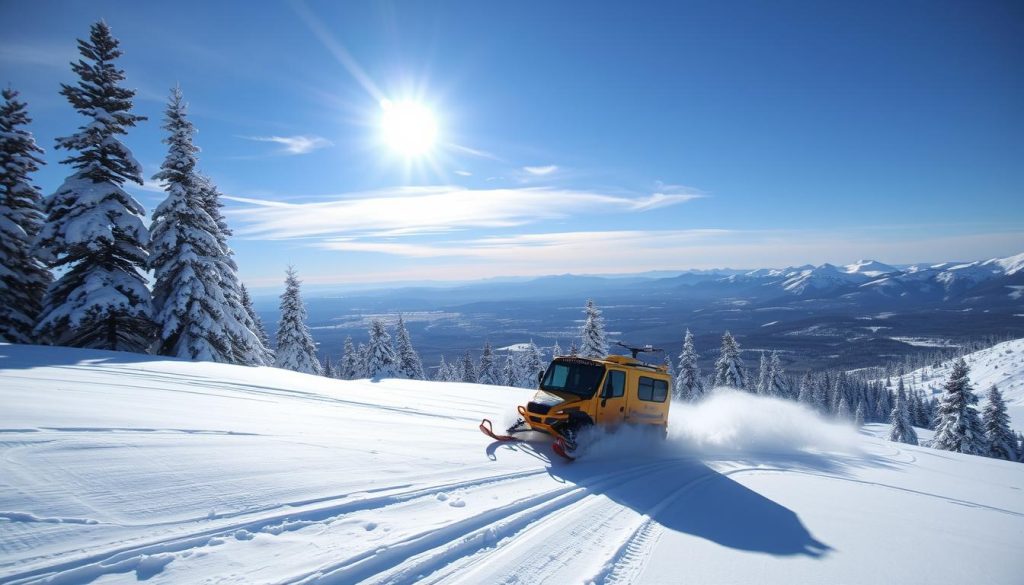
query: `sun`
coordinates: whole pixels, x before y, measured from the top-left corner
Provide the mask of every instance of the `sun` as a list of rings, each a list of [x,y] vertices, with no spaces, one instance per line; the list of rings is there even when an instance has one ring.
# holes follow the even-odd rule
[[[438,128],[436,119],[432,111],[422,104],[411,101],[394,101],[385,99],[380,102],[382,112],[381,120],[382,141],[395,152],[408,158],[412,158],[427,155],[433,148],[437,138]]]

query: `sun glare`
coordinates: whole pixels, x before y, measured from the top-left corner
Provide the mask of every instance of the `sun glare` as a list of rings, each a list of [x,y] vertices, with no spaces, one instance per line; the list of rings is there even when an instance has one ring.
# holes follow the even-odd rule
[[[422,104],[410,101],[393,101],[385,99],[381,101],[382,116],[381,121],[381,127],[383,140],[392,150],[406,157],[415,157],[427,154],[434,146],[437,135],[437,122],[432,112]]]

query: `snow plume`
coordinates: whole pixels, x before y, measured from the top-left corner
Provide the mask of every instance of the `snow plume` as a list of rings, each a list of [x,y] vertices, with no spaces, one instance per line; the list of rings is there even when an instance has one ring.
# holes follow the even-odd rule
[[[696,403],[673,403],[670,414],[669,436],[671,444],[685,444],[701,450],[709,448],[740,452],[789,452],[810,449],[824,451],[850,451],[857,441],[856,432],[851,426],[829,421],[798,403],[786,400],[755,395],[725,387],[715,389],[706,400]]]

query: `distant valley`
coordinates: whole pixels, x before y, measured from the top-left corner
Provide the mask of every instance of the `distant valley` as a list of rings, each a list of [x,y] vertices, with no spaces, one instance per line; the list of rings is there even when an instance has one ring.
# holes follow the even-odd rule
[[[585,299],[593,297],[604,313],[611,339],[637,344],[649,343],[678,355],[684,328],[692,330],[705,368],[717,357],[720,335],[727,329],[736,335],[753,367],[759,349],[779,349],[788,370],[870,366],[914,352],[957,345],[972,339],[1024,337],[1024,253],[1012,257],[982,261],[893,266],[870,260],[843,266],[825,265],[744,271],[724,269],[621,277],[564,275],[525,280],[485,281],[449,287],[406,287],[338,293],[306,293],[309,322],[322,353],[336,361],[346,335],[364,341],[370,318],[381,316],[394,320],[401,312],[426,365],[434,366],[442,353],[449,357],[480,349],[485,340],[500,348],[532,340],[542,347],[559,343],[564,350],[578,334]],[[277,317],[276,298],[257,298],[257,306],[273,336]]]

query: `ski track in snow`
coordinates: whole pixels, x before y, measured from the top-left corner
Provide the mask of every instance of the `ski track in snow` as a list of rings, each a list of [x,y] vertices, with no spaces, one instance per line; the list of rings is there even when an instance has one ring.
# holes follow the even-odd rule
[[[664,442],[633,442],[628,432],[604,436],[574,464],[552,457],[549,439],[495,443],[475,430],[481,416],[498,420],[530,392],[472,385],[384,381],[340,382],[275,370],[154,360],[137,363],[87,363],[73,349],[0,347],[0,355],[55,351],[57,365],[9,369],[10,360],[0,364],[0,436],[0,583],[193,582],[280,583],[309,585],[439,583],[485,584],[582,583],[601,585],[652,582],[960,582],[1013,583],[1021,573],[1012,535],[1024,530],[1024,466],[877,440],[885,425],[867,425],[850,452],[823,453],[785,446],[785,437],[775,437],[773,451],[757,454],[737,445],[698,449],[681,434]],[[912,531],[906,518],[886,519],[894,510],[927,523],[952,514],[970,536],[952,536],[940,529]],[[984,572],[942,566],[943,550],[977,541],[970,553]],[[885,557],[891,531],[913,540],[914,562]],[[745,414],[742,425],[757,425],[757,417]]]

